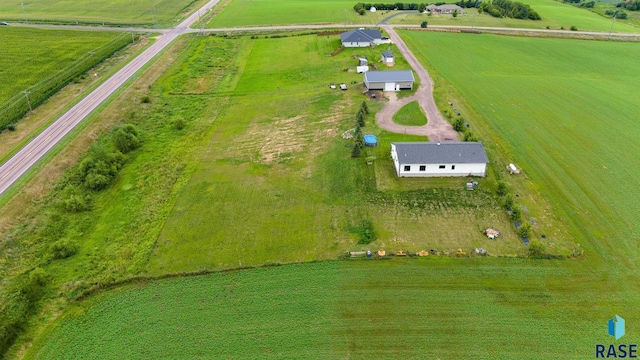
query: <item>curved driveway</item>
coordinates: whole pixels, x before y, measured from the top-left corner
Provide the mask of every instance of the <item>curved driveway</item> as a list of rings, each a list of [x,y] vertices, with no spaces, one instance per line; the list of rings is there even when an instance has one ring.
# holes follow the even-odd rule
[[[381,26],[386,30],[393,42],[416,73],[421,83],[413,96],[399,100],[395,100],[395,93],[391,93],[391,98],[384,108],[376,114],[376,120],[379,126],[386,130],[393,132],[410,134],[428,136],[430,141],[438,142],[449,141],[457,141],[457,133],[453,128],[442,116],[435,103],[433,96],[433,83],[427,72],[414,56],[394,30],[393,28],[387,25]],[[414,100],[418,101],[420,106],[426,114],[428,121],[426,126],[404,126],[394,123],[392,119],[393,115],[403,106]]]

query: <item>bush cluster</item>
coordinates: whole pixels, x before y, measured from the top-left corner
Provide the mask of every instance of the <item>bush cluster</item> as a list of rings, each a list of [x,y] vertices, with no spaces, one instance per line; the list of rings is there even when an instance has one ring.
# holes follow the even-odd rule
[[[615,5],[617,7],[623,8],[630,11],[639,11],[640,9],[640,0],[635,0],[631,2],[629,2],[623,1]],[[618,14],[617,18],[618,18],[622,19]],[[626,19],[626,15],[625,13],[625,17]]]
[[[419,6],[426,6],[425,4],[411,3],[386,3],[388,4],[380,3],[358,3],[354,5],[354,9],[358,14],[363,15],[365,14],[367,10],[371,9],[373,6],[377,10],[419,10]]]
[[[462,137],[465,142],[479,142],[479,137],[466,127],[464,118],[459,116],[453,121],[452,125],[454,129],[458,132],[462,133]],[[445,116],[451,118],[451,114],[445,109]]]
[[[528,5],[516,1],[506,0],[493,0],[491,3],[487,2],[482,2],[478,8],[479,13],[486,12],[495,17],[506,17],[518,19],[522,19],[541,20],[541,16]]]

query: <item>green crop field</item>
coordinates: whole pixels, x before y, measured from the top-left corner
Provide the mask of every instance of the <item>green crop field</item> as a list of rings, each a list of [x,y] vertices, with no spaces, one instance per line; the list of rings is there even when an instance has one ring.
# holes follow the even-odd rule
[[[204,4],[204,0],[160,0],[156,1],[112,0],[97,0],[93,1],[81,0],[72,2],[61,0],[33,0],[24,2],[16,1],[0,1],[0,17],[1,21],[33,22],[76,23],[131,25],[156,25],[166,27],[173,25],[176,19],[186,11],[193,9],[198,5]]]
[[[29,90],[31,104],[35,107],[71,80],[131,41],[131,37],[115,32],[101,32],[49,30],[3,27],[0,32],[0,39],[4,54],[0,59],[0,81],[3,85],[0,89],[0,128],[10,122],[15,121],[28,110],[28,105],[22,91]]]
[[[427,120],[426,116],[420,107],[417,101],[414,101],[409,103],[400,109],[393,117],[393,121],[398,124],[408,126],[421,126],[427,124]]]
[[[335,24],[378,24],[384,17],[393,13],[381,12],[371,13],[361,16],[356,13],[353,7],[358,1],[344,0],[318,1],[298,0],[233,0],[220,11],[207,26],[212,27],[231,27],[255,25],[314,24],[328,23]]]
[[[581,237],[600,255],[607,257],[622,257],[618,261],[627,262],[637,258],[640,210],[638,193],[628,191],[627,184],[638,175],[638,159],[635,155],[640,149],[640,128],[635,120],[640,108],[640,101],[630,95],[640,80],[640,65],[635,61],[640,55],[640,47],[632,43],[607,42],[480,35],[460,35],[413,32],[402,33],[420,58],[457,89],[467,102],[504,142],[513,154],[513,160],[520,164],[562,217],[575,223]],[[453,43],[466,51],[464,58],[450,50]]]
[[[629,321],[638,318],[637,285],[616,289],[606,271],[585,272],[584,262],[466,259],[397,259],[386,261],[343,261],[270,267],[142,283],[101,295],[74,306],[54,325],[44,332],[25,358],[30,359],[266,358],[401,358],[530,359],[591,358],[596,344],[612,342],[607,334],[607,320],[616,312],[627,319],[627,334],[623,343],[636,343],[639,339],[637,322]]]
[[[584,30],[608,32],[612,24],[611,19],[603,17],[593,12],[553,0],[524,0],[520,2],[528,4],[543,18],[539,21],[523,20],[508,18],[496,18],[486,14],[481,14],[474,16],[475,9],[465,9],[466,14],[460,15],[454,18],[450,15],[439,15],[427,16],[427,14],[414,14],[400,15],[391,19],[388,23],[397,24],[419,24],[423,21],[427,21],[429,25],[438,25],[477,26],[544,29],[548,26],[551,30],[563,28],[569,30],[572,26],[576,26],[578,30]],[[640,27],[617,20],[612,31],[625,33],[632,32],[640,32]]]

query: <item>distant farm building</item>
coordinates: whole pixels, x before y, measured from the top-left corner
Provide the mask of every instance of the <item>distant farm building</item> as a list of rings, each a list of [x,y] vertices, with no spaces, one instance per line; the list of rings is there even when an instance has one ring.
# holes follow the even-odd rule
[[[382,36],[379,30],[374,30],[356,29],[358,30],[353,30],[340,34],[341,42],[344,47],[369,47],[374,46],[385,43],[390,43],[390,40],[387,38]]]
[[[391,154],[398,177],[439,177],[462,176],[485,176],[488,158],[481,142],[447,142],[443,143],[427,142],[396,142],[391,144]]]
[[[393,54],[389,51],[386,51],[382,53],[382,62],[390,66],[391,65],[393,65],[395,61],[394,58]]]
[[[412,89],[415,79],[411,70],[403,70],[399,71],[369,71],[364,73],[364,84],[368,90],[398,91],[404,89]]]
[[[432,4],[433,5],[428,5],[425,10],[426,12],[430,12],[433,14],[452,14],[456,9],[458,14],[463,14],[464,12],[463,8],[457,5],[451,4],[436,5]]]

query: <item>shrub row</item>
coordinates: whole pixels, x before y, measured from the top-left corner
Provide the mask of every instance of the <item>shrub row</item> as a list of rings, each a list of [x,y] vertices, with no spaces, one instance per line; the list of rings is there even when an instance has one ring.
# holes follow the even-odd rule
[[[138,130],[129,124],[115,127],[102,141],[93,144],[88,153],[74,169],[70,170],[66,177],[61,181],[52,194],[54,205],[49,213],[45,224],[38,232],[38,237],[41,241],[51,244],[47,246],[48,253],[43,254],[41,267],[51,261],[65,259],[75,255],[78,250],[78,245],[65,237],[67,220],[63,213],[90,210],[91,200],[95,192],[105,189],[112,184],[126,160],[125,154],[141,146]],[[3,291],[0,298],[2,305],[0,313],[0,359],[6,352],[26,326],[29,318],[36,313],[39,302],[46,294],[49,277],[42,268],[38,267],[26,271]]]

